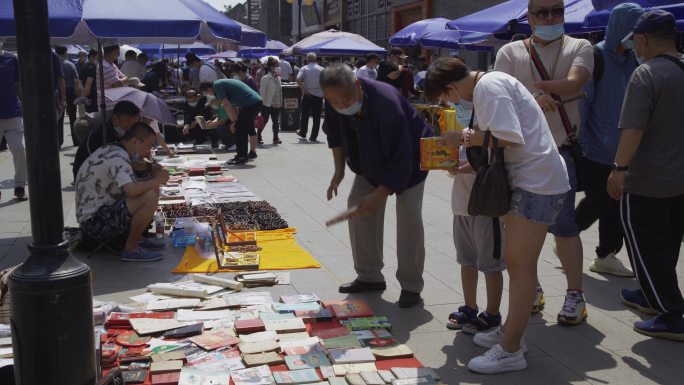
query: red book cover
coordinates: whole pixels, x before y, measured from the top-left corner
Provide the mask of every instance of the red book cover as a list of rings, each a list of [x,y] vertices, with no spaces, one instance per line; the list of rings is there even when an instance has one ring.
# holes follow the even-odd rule
[[[373,315],[372,311],[370,307],[366,301],[361,299],[356,299],[354,300],[346,300],[339,304],[333,304],[331,307],[333,312],[338,319],[345,319],[357,317],[372,317]]]
[[[265,331],[265,325],[261,319],[253,319],[249,320],[236,320],[234,324],[235,330],[238,334],[245,334],[263,331]]]
[[[340,337],[345,336],[350,334],[349,330],[343,326],[334,328],[324,329],[310,332],[311,336],[316,336],[322,339],[326,339]]]
[[[179,381],[180,377],[180,372],[176,372],[172,373],[168,373],[152,375],[151,378],[151,385],[177,385]]]
[[[120,327],[129,328],[131,327],[129,319],[136,318],[143,318],[166,319],[175,319],[175,312],[162,312],[140,313],[124,313],[112,312],[104,325],[108,328],[113,327],[113,328]]]

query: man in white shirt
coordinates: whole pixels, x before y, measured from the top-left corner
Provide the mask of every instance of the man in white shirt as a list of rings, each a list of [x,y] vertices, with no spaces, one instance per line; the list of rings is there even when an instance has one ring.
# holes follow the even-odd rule
[[[120,69],[123,74],[129,78],[134,78],[142,79],[145,74],[145,66],[138,61],[137,58],[136,52],[132,50],[128,50],[125,55],[125,60]]]
[[[285,55],[281,53],[279,56],[280,68],[281,74],[280,72],[280,77],[282,81],[292,82],[295,80],[293,70],[291,64],[285,59]]]
[[[593,68],[593,48],[587,40],[572,38],[563,34],[564,12],[564,4],[562,0],[530,0],[528,13],[533,32],[532,39],[513,42],[506,45],[498,52],[494,69],[514,76],[531,92],[544,112],[555,142],[565,161],[572,189],[567,194],[563,208],[554,225],[548,229],[555,237],[557,254],[565,272],[568,285],[564,304],[558,315],[558,322],[566,324],[575,325],[580,323],[587,317],[582,288],[582,272],[583,254],[579,231],[574,215],[576,186],[576,172],[567,131],[575,132],[580,123],[579,101],[570,102],[561,106],[558,100],[571,98],[580,94],[585,84],[589,81]],[[532,60],[526,44],[536,51],[551,80],[543,81]],[[533,312],[540,311],[544,303],[542,289],[538,285]],[[565,108],[569,128],[562,122],[560,106]]]
[[[371,53],[366,56],[366,64],[357,70],[356,75],[358,77],[368,78],[373,80],[377,80],[377,68],[379,61],[379,57],[376,53]]]
[[[296,132],[302,139],[306,139],[308,128],[309,115],[313,115],[313,124],[311,134],[309,140],[313,142],[317,141],[317,136],[319,132],[321,116],[323,104],[323,94],[319,82],[323,67],[317,64],[317,58],[315,53],[309,53],[307,56],[307,65],[301,68],[297,76],[297,82],[302,92],[302,107],[300,125],[300,130]]]
[[[114,63],[118,59],[120,50],[118,46],[114,45],[103,48],[104,55],[103,60],[104,88],[106,90],[110,88],[122,87],[127,84],[128,78],[119,69]],[[100,82],[96,81],[98,101],[101,95]],[[103,103],[100,99],[99,104]]]

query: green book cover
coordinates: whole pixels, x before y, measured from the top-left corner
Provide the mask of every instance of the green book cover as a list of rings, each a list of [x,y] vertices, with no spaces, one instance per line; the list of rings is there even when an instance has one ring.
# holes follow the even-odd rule
[[[391,329],[391,325],[387,317],[382,316],[378,317],[358,318],[350,318],[348,321],[352,331],[364,330],[375,329],[384,329],[389,330]]]
[[[362,347],[359,339],[352,335],[348,335],[346,336],[338,337],[326,339],[321,340],[321,344],[327,349],[348,348],[358,348]]]

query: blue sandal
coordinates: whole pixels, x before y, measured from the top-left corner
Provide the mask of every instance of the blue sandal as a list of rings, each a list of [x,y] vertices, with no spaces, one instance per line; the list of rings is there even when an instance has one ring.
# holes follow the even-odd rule
[[[459,307],[457,311],[450,314],[447,323],[447,329],[452,330],[461,330],[464,325],[468,323],[468,321],[475,319],[477,316],[478,308],[470,308],[467,304]]]
[[[464,333],[473,335],[479,332],[485,332],[490,330],[501,325],[502,318],[501,314],[493,315],[490,314],[485,311],[480,313],[477,317],[467,321],[465,325],[463,325],[462,330]]]

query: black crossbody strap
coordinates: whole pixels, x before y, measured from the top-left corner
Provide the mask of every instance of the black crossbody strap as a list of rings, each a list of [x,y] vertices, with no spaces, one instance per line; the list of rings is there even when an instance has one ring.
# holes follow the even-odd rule
[[[659,54],[661,55],[657,55],[656,58],[662,58],[670,61],[674,63],[679,66],[682,71],[684,71],[684,63],[680,60],[670,55],[664,54]]]
[[[552,98],[560,103],[557,109],[569,140],[576,140],[576,131],[572,125],[566,110],[559,95],[551,93]],[[546,81],[551,79],[540,58],[534,46],[530,43],[530,39],[525,39],[524,44],[530,54],[531,59],[541,78]]]

